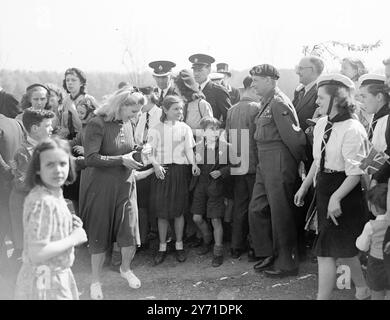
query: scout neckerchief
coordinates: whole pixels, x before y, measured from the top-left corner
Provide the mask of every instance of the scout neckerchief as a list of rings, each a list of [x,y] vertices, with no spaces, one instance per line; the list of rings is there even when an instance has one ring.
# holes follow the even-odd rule
[[[150,114],[149,113],[150,109],[147,113],[146,111],[146,121],[144,129],[143,140],[143,144],[146,144],[147,140],[147,138],[149,127]]]
[[[332,130],[333,124],[337,122],[341,122],[352,118],[351,114],[348,112],[346,112],[342,114],[337,114],[336,116],[331,119],[330,120],[328,115],[328,120],[326,125],[325,128],[321,145],[321,151],[320,168],[320,172],[324,171],[325,158],[326,150],[325,152],[326,146],[326,145],[330,137]]]
[[[389,114],[390,114],[390,110],[387,104],[385,104],[385,105],[381,107],[379,111],[374,115],[372,122],[369,127],[368,137],[369,141],[371,141],[373,136],[374,131],[377,124],[377,121],[381,118]]]

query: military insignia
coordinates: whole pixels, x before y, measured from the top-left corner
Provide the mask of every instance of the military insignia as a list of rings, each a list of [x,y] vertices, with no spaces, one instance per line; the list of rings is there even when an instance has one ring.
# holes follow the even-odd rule
[[[158,67],[159,71],[162,71],[163,70],[163,66],[161,65]]]
[[[198,62],[198,58],[195,58],[194,61],[194,63],[197,63]]]

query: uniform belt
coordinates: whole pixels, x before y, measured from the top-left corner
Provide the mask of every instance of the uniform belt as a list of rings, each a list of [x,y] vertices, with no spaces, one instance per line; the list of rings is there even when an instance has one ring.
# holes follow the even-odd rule
[[[339,171],[325,168],[323,170],[324,173],[343,173],[346,171]]]

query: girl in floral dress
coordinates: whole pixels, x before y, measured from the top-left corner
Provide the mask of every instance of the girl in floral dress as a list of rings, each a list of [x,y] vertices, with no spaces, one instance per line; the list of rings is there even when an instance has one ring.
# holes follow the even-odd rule
[[[74,165],[70,158],[70,146],[64,141],[56,138],[43,141],[36,146],[26,176],[27,185],[32,188],[25,201],[23,214],[24,236],[23,264],[17,278],[15,299],[54,300],[72,299],[77,300],[79,296],[74,276],[70,268],[74,261],[74,247],[87,241],[86,233],[83,229],[81,219],[71,214],[63,197],[61,187],[66,182],[72,182],[75,178]]]

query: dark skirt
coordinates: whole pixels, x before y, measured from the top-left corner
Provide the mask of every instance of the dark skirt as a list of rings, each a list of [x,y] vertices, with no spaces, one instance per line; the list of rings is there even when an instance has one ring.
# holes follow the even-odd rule
[[[87,233],[90,253],[95,254],[102,253],[110,249],[112,243],[117,242],[119,247],[127,247],[140,245],[140,239],[138,221],[138,215],[136,183],[134,176],[130,171],[123,167],[113,167],[101,168],[87,167],[82,174],[80,188],[80,216],[84,224],[83,226]]]
[[[327,219],[328,204],[331,196],[340,186],[344,181],[346,177],[345,172],[338,172],[336,173],[322,173],[318,175],[316,190],[317,202],[318,226],[318,234],[314,242],[314,247],[313,251],[316,256],[322,257],[345,258],[356,256],[359,252],[355,244],[357,238],[361,233],[367,220],[364,208],[364,199],[360,182],[355,187],[345,198],[340,201],[342,214],[336,219],[339,226],[336,226],[331,218]]]
[[[188,165],[171,164],[163,166],[167,168],[164,180],[158,179],[155,174],[152,175],[150,193],[150,208],[158,218],[166,219],[170,219],[178,217],[188,212],[189,208],[189,196],[190,166]]]

